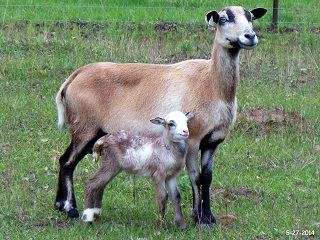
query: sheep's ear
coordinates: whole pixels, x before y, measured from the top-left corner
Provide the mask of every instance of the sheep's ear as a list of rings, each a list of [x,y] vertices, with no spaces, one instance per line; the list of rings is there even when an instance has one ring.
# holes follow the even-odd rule
[[[155,118],[150,120],[151,123],[158,125],[165,125],[165,120],[163,118],[157,117]]]
[[[258,19],[262,17],[266,14],[267,10],[268,9],[262,8],[258,8],[254,9],[250,11],[253,16],[252,20],[254,20]]]
[[[206,16],[206,20],[208,25],[211,26],[215,25],[214,24],[214,23],[218,23],[220,16],[216,11],[210,11],[212,12],[208,12]]]
[[[194,117],[194,113],[190,112],[189,111],[186,115],[186,116],[188,120]]]

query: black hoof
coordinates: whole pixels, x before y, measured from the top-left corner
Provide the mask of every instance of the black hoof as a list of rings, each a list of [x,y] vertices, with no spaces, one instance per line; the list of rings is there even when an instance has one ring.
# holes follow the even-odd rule
[[[68,218],[67,219],[75,220],[79,219],[79,214],[77,209],[71,209],[68,213]]]

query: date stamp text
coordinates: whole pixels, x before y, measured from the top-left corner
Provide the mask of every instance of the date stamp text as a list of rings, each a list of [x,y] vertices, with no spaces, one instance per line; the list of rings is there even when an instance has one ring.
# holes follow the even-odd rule
[[[286,235],[289,236],[313,236],[315,235],[315,231],[313,230],[286,230]]]

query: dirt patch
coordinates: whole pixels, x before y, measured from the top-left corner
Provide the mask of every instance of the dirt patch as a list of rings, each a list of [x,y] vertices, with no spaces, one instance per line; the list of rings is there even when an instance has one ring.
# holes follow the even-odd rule
[[[301,33],[306,30],[303,29],[298,27],[284,27],[279,29],[279,32],[283,34],[284,33],[294,33],[296,34]],[[320,33],[320,28],[318,27],[313,27],[308,30],[312,33]]]
[[[61,230],[66,229],[70,227],[70,223],[69,223],[66,221],[57,221],[54,223],[54,227],[57,229]]]
[[[298,118],[297,114],[290,112],[286,112],[282,110],[276,109],[260,109],[256,110],[250,110],[245,113],[246,117],[247,120],[256,121],[258,124],[263,125],[267,125],[274,122],[278,124],[278,125],[282,125],[287,126],[290,121],[296,121]]]
[[[173,23],[164,23],[160,24],[155,24],[154,29],[154,31],[159,32],[157,31],[163,32],[161,31],[176,30],[177,28],[177,24]]]
[[[249,131],[255,128],[261,132],[259,133],[264,133],[275,132],[284,127],[291,126],[296,123],[302,122],[301,116],[296,113],[282,110],[278,109],[257,109],[255,110],[250,110],[243,112],[238,112],[238,122],[235,127],[237,129],[243,129]]]
[[[228,200],[235,200],[241,198],[252,200],[262,197],[262,193],[255,192],[252,190],[244,186],[239,186],[241,187],[222,187],[212,188],[210,189],[211,195],[212,195],[216,198],[220,198]]]

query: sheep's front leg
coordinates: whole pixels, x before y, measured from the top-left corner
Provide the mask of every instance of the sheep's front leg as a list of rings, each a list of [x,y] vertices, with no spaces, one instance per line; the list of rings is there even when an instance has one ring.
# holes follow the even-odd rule
[[[162,219],[158,220],[158,225],[162,228],[166,229],[166,223],[165,214],[168,195],[165,188],[165,182],[164,180],[158,181],[153,180],[156,190],[156,195],[157,199],[158,207],[159,214],[161,218]]]
[[[184,219],[181,208],[181,198],[180,193],[178,187],[177,178],[175,177],[172,178],[167,180],[166,183],[173,205],[174,209],[174,219],[175,225],[181,229],[181,230],[186,228],[187,226]]]
[[[217,222],[211,211],[210,204],[210,187],[212,180],[212,172],[213,162],[214,156],[217,150],[219,145],[223,140],[220,140],[212,143],[208,142],[204,142],[200,145],[201,153],[201,177],[200,177],[202,189],[202,195],[201,214],[201,218],[200,223],[203,224],[213,225]]]

